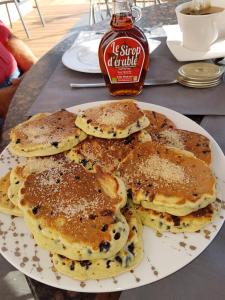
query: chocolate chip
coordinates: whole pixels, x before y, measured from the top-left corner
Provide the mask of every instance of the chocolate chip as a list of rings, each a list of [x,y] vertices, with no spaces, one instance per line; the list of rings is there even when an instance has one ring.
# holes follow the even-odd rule
[[[90,214],[89,217],[89,219],[94,220],[96,219],[94,218],[98,217],[94,214]]]
[[[80,261],[80,265],[86,269],[87,271],[89,267],[89,266],[93,264],[88,260],[82,260],[84,261]]]
[[[109,259],[106,263],[106,268],[110,268],[111,259],[110,261]]]
[[[179,226],[180,224],[180,218],[177,216],[175,216],[171,215],[171,217],[175,226]]]
[[[93,120],[89,119],[87,120],[87,124],[91,123],[92,121]]]
[[[100,252],[108,252],[110,248],[110,243],[105,241],[102,241],[99,245]]]
[[[102,211],[101,212],[101,216],[112,216],[113,215],[113,211],[109,210],[104,210]]]
[[[127,197],[130,199],[132,199],[132,195],[133,197],[132,193],[132,189],[128,189],[127,192]]]
[[[89,160],[83,159],[82,158],[81,163],[84,167],[85,166],[87,165],[88,161]]]
[[[16,144],[20,143],[21,141],[22,140],[18,139],[16,140]]]
[[[115,259],[115,260],[121,264],[122,264],[122,260],[120,256],[116,256]]]
[[[101,231],[106,232],[108,229],[108,225],[107,224],[103,224],[101,230]]]
[[[70,266],[70,270],[73,271],[75,270],[75,264],[73,260]]]
[[[133,232],[134,230],[137,234],[137,230],[136,226],[133,226],[132,229]]]
[[[140,128],[141,126],[139,120],[138,120],[136,124],[137,128]]]
[[[38,225],[39,230],[43,230],[42,229],[41,225]]]
[[[117,133],[115,131],[113,134],[113,137],[116,137]]]
[[[134,136],[130,136],[132,135],[128,136],[126,139],[125,137],[124,144],[125,145],[129,144],[134,140]]]
[[[134,245],[132,242],[128,247],[128,251],[134,255]]]
[[[156,113],[153,111],[152,112],[153,116],[156,120]]]
[[[16,182],[15,183],[15,184],[19,184],[19,181],[18,181]]]
[[[75,176],[75,179],[78,180],[80,179],[80,176]]]
[[[96,126],[93,128],[96,130],[99,128]]]
[[[57,148],[59,143],[57,142],[52,142],[51,145]]]
[[[35,216],[40,208],[40,206],[37,206],[33,208],[32,211],[33,215],[34,214]]]
[[[118,231],[114,236],[115,241],[116,240],[120,239],[120,233]]]
[[[101,189],[98,189],[98,193],[101,193],[102,192]]]
[[[193,196],[197,197],[199,195],[196,193],[192,193]]]

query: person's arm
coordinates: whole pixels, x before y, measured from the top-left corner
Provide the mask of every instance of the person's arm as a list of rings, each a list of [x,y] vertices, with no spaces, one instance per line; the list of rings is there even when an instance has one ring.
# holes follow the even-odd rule
[[[8,108],[15,92],[17,88],[18,87],[13,85],[11,86],[0,89],[0,118],[5,118],[8,110]]]
[[[37,58],[35,56],[29,48],[23,41],[19,39],[11,33],[9,37],[4,43],[5,47],[10,51],[15,58],[20,69],[24,72],[28,71],[32,66],[34,64],[37,62]]]

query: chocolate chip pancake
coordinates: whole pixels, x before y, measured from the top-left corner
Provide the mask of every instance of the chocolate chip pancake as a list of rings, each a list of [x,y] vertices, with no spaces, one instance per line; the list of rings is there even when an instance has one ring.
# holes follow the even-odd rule
[[[168,148],[158,143],[151,142],[147,142],[140,145],[133,150],[129,154],[120,165],[118,169],[122,177],[126,183],[127,187],[131,188],[133,196],[133,203],[140,204],[144,207],[152,209],[161,212],[166,212],[178,216],[183,216],[207,206],[215,200],[215,179],[208,165],[203,161],[197,158],[189,152],[173,148]]]
[[[0,179],[0,212],[4,212],[3,213],[15,216],[21,216],[23,215],[21,210],[16,206],[12,203],[8,197],[7,193],[10,183],[10,172],[9,172],[1,178]]]
[[[216,209],[213,204],[209,204],[209,205],[185,216],[176,216],[166,213],[158,212],[151,209],[147,209],[140,206],[136,206],[136,211],[140,217],[143,224],[149,227],[154,229],[159,232],[163,232],[167,231],[175,233],[186,232],[196,232],[204,227],[208,224],[212,222],[213,218],[216,213]]]
[[[157,141],[167,146],[172,147],[173,147],[192,152],[196,157],[204,161],[209,165],[210,165],[211,161],[211,154],[210,143],[207,137],[204,136],[198,133],[188,131],[179,129],[172,128],[174,129],[165,129],[161,131],[157,134],[153,135],[152,136],[153,141]]]
[[[108,139],[126,138],[133,133],[141,130],[148,126],[149,122],[148,119],[137,105],[135,101],[127,99],[125,100],[116,101],[101,105],[90,108],[83,111],[79,113],[76,119],[75,124],[85,132],[90,135],[97,137]]]
[[[128,154],[132,149],[138,145],[147,141],[151,141],[151,137],[144,129],[138,132],[131,135],[126,138],[122,139],[105,139],[93,137],[90,136],[82,142],[73,148],[68,154],[69,158],[77,162],[77,163],[81,163],[88,168],[92,168],[93,164],[97,164],[101,166],[104,170],[108,172],[114,172],[118,165]]]
[[[126,243],[129,231],[127,223],[125,219],[120,212],[120,208],[126,204],[126,192],[124,184],[120,179],[103,172],[100,167],[96,166],[90,173],[81,165],[75,163],[67,159],[62,155],[56,155],[51,157],[45,158],[33,159],[29,161],[25,168],[30,171],[24,182],[19,194],[20,194],[19,206],[24,213],[24,217],[29,229],[31,230],[37,243],[54,253],[60,254],[72,259],[81,260],[103,258],[110,257],[119,251]],[[43,245],[38,235],[42,235],[49,239],[49,243]]]
[[[7,194],[8,194],[8,197],[12,203],[16,206],[18,206],[19,196],[19,191],[26,177],[25,178],[24,170],[24,166],[22,165],[18,165],[12,169],[10,173],[10,182]]]
[[[129,234],[127,242],[125,246],[118,253],[111,257],[107,259],[87,260],[82,261],[78,261],[72,260],[60,255],[53,254],[53,262],[56,269],[59,272],[69,276],[75,279],[81,280],[100,279],[116,276],[133,268],[140,262],[143,256],[142,236],[142,228],[140,220],[132,210],[128,210],[128,211],[124,213],[126,219],[129,225]]]
[[[13,129],[12,130],[10,135],[11,141],[9,148],[12,153],[19,156],[29,157],[38,156],[46,156],[56,154],[70,149],[86,138],[86,134],[81,130],[75,126],[74,121],[76,117],[75,115],[65,110],[62,110],[52,114],[39,114],[34,116],[30,119],[20,124]]]
[[[169,119],[164,115],[160,113],[154,111],[144,110],[144,112],[150,123],[146,129],[146,132],[147,130],[149,134],[154,135],[154,133],[159,133],[161,130],[170,129],[176,128],[175,124]]]

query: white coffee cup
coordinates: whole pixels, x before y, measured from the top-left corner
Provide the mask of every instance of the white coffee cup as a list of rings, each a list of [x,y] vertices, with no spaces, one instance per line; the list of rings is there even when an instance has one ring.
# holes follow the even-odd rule
[[[189,49],[199,51],[207,51],[214,42],[221,38],[225,38],[225,9],[221,12],[205,15],[187,15],[180,12],[183,10],[191,6],[191,2],[187,2],[176,7],[176,13],[178,21],[181,31],[183,35],[183,46]],[[216,6],[220,7],[225,8],[225,1],[217,0],[212,1],[212,6]]]

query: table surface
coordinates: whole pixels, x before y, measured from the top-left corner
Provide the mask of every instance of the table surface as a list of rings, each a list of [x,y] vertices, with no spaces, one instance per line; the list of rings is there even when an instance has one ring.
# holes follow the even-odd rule
[[[160,281],[135,289],[122,292],[98,294],[91,294],[71,292],[66,291],[47,286],[28,277],[26,277],[35,299],[45,300],[52,299],[120,299],[122,300],[127,299],[131,300],[140,299],[169,300],[180,299],[196,299],[201,298],[205,300],[215,299],[220,300],[225,299],[225,288],[224,284],[225,272],[224,261],[225,263],[225,228],[223,226],[220,232],[210,246],[195,260],[181,270]],[[0,144],[0,151],[8,144],[8,130],[27,118],[25,114],[38,96],[43,87],[61,59],[63,53],[72,43],[81,30],[103,30],[108,22],[104,21],[89,28],[89,26],[71,29],[70,34],[44,56],[28,73],[19,87],[11,103],[7,116],[4,127],[3,137]],[[140,27],[147,27],[156,26],[164,24],[176,24],[176,17],[174,11],[175,6],[179,3],[187,1],[180,0],[169,4],[163,4],[145,8],[143,11],[143,17],[139,23]],[[225,149],[225,141],[224,137],[225,131],[225,117],[221,116],[190,116],[212,134],[224,151]]]

